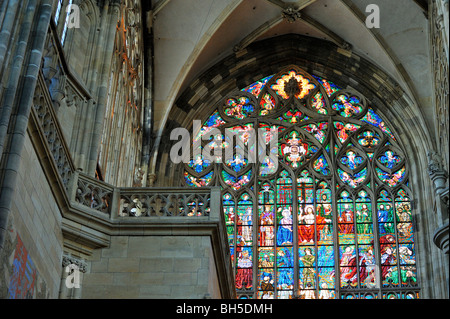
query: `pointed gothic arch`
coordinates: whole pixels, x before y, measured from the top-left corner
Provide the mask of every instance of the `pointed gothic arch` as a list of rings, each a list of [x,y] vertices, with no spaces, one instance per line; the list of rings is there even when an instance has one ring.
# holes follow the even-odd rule
[[[311,75],[293,64],[273,76],[266,77],[241,90],[232,92],[216,104],[215,110],[205,122],[200,132],[194,132],[194,139],[215,129],[221,132],[212,139],[202,140],[202,154],[183,165],[184,185],[192,187],[220,186],[223,194],[223,206],[236,278],[238,296],[247,298],[418,298],[418,289],[409,178],[405,154],[388,125],[373,109],[370,102],[358,91],[342,88],[323,78]],[[278,146],[268,151],[278,156],[278,163],[250,161],[250,154],[253,146],[259,155],[258,146],[247,139],[251,132],[258,129],[267,145],[267,137],[277,132]],[[247,150],[245,157],[235,149],[229,158],[204,158],[207,149],[234,147],[233,141],[226,138],[226,129],[237,132]]]

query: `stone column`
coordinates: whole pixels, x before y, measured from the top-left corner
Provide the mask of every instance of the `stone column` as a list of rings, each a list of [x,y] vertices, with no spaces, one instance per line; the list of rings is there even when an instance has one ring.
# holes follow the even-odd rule
[[[435,245],[447,255],[444,264],[444,268],[447,280],[447,299],[448,297],[448,286],[450,285],[449,276],[449,260],[448,256],[449,252],[449,188],[447,184],[448,174],[443,168],[442,159],[436,152],[433,151],[428,153],[428,172],[431,180],[432,180],[436,197],[436,202],[435,206],[438,222],[438,226],[433,235],[433,241]]]
[[[59,299],[81,299],[82,293],[82,288],[83,274],[86,273],[87,267],[86,261],[81,258],[74,257],[69,254],[65,254],[63,257],[62,266],[62,272],[60,290]]]
[[[34,6],[31,34],[34,35],[25,41],[27,45],[25,52],[28,52],[19,71],[20,77],[17,85],[17,96],[15,94],[11,109],[8,132],[1,154],[3,161],[2,167],[0,167],[0,175],[2,179],[0,181],[0,251],[3,247],[5,238],[5,234],[12,203],[13,196],[16,186],[17,177],[21,161],[22,150],[23,150],[33,97],[36,87],[38,75],[42,60],[43,51],[51,16],[53,0],[38,0],[28,2]],[[29,26],[21,26],[25,30]]]
[[[102,56],[99,60],[102,62],[98,70],[97,90],[96,94],[98,103],[95,107],[91,109],[90,117],[91,117],[93,126],[89,141],[86,145],[86,152],[87,156],[86,161],[87,172],[89,175],[93,175],[97,166],[98,152],[99,147],[103,130],[103,125],[108,95],[108,86],[110,75],[112,57],[114,52],[114,48],[118,19],[119,21],[120,5],[120,1],[114,0],[110,0],[105,9],[105,14],[108,13],[108,21],[105,21],[106,25],[102,25],[101,28],[107,31],[103,36],[103,50],[99,50],[99,52]]]

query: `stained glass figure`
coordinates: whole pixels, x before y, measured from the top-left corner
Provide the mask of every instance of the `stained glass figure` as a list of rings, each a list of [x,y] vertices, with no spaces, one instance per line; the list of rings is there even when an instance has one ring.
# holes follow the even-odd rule
[[[312,76],[322,85],[326,92],[328,96],[329,97],[330,97],[336,92],[340,91],[342,89],[334,83],[330,81],[317,76]]]
[[[382,154],[379,158],[379,161],[386,167],[390,169],[394,168],[397,164],[401,162],[401,160],[400,156],[396,155],[393,150],[388,150]]]
[[[197,173],[199,173],[201,172],[211,165],[211,162],[207,159],[202,159],[204,158],[200,155],[197,155],[197,157],[189,162],[189,167],[193,168]]]
[[[354,150],[350,149],[345,154],[340,160],[342,164],[346,166],[352,170],[354,170],[358,167],[363,163],[363,158],[357,154]]]
[[[367,113],[361,120],[379,128],[385,133],[395,140],[395,138],[391,131],[386,125],[386,123],[382,120],[380,116],[375,113],[371,108],[369,108]]]
[[[334,122],[334,128],[335,126],[337,136],[340,142],[343,143],[346,141],[351,133],[357,131],[361,126],[350,123],[336,122]]]
[[[377,167],[376,170],[377,175],[379,179],[391,187],[395,187],[396,186],[401,182],[402,182],[405,177],[406,173],[406,168],[404,167],[402,168],[396,172],[391,174],[382,170],[381,169]]]
[[[265,93],[261,99],[260,104],[261,112],[260,110],[260,115],[264,116],[265,115],[269,114],[271,111],[275,109],[275,107],[276,101],[274,97],[268,93]]]
[[[273,76],[268,76],[258,81],[246,88],[242,90],[242,91],[250,93],[254,95],[258,98],[261,93],[262,89]]]
[[[321,155],[317,160],[313,162],[313,169],[317,172],[321,174],[326,176],[330,174],[331,172],[327,161],[324,155]]]
[[[346,117],[351,117],[357,115],[359,115],[363,110],[363,106],[361,101],[358,97],[354,96],[348,96],[344,94],[339,94],[341,95],[336,96],[333,105],[332,103],[332,108],[337,111],[338,111],[341,116]]]
[[[358,140],[359,144],[363,146],[368,148],[372,148],[378,145],[380,141],[380,139],[377,134],[369,130],[366,130],[358,136]]]
[[[255,110],[254,105],[253,105],[248,97],[241,97],[237,99],[235,98],[231,98],[226,101],[226,104],[224,108],[224,111],[227,116],[232,117],[236,119],[243,119],[247,117]]]
[[[319,92],[313,97],[311,105],[313,109],[314,109],[320,114],[324,115],[328,114],[326,107],[325,101],[322,93]]]
[[[306,131],[314,135],[315,138],[321,143],[323,143],[326,137],[326,135],[328,127],[328,123],[324,122],[320,122],[316,124],[312,123],[308,125],[300,127]]]

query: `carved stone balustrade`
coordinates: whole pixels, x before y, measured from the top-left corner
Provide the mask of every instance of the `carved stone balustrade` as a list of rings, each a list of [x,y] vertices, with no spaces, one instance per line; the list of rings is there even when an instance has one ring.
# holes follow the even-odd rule
[[[40,144],[39,149],[43,149],[45,156],[52,160],[46,162],[50,165],[53,164],[56,173],[60,178],[62,183],[67,190],[68,184],[74,170],[74,166],[54,109],[49,92],[47,88],[42,71],[39,75],[33,102],[33,107],[31,111],[31,129],[37,131],[42,138],[38,141],[35,136],[35,145]]]
[[[111,212],[111,204],[114,188],[111,186],[96,179],[80,173],[78,176],[76,187],[75,196],[74,200],[78,204],[108,215],[109,216]]]
[[[132,216],[135,217],[168,216],[190,217],[197,216],[210,216],[210,204],[211,196],[210,191],[193,191],[185,188],[183,189],[152,189],[135,191],[127,190],[120,191],[120,197],[119,216],[124,217]]]

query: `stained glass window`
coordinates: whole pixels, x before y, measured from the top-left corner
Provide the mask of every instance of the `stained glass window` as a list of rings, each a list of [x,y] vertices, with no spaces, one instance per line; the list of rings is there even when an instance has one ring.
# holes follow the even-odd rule
[[[232,155],[214,164],[200,155],[185,164],[184,184],[192,187],[221,186],[224,212],[238,296],[242,298],[324,299],[349,298],[419,298],[419,289],[417,278],[411,192],[405,154],[385,121],[375,112],[376,108],[360,93],[343,88],[319,76],[312,76],[296,66],[291,66],[277,74],[266,77],[225,98],[204,124],[195,139],[214,128],[221,131],[216,140],[201,141],[203,147],[228,149]],[[243,143],[233,148],[233,141],[225,138],[226,130],[232,130]],[[256,154],[274,155],[275,159],[263,156],[252,162],[250,154],[256,147]],[[255,144],[250,137],[250,132],[260,134]],[[278,138],[275,144],[268,143],[274,136]]]

